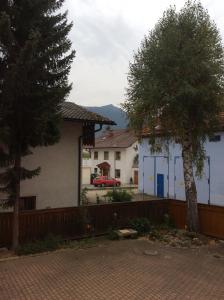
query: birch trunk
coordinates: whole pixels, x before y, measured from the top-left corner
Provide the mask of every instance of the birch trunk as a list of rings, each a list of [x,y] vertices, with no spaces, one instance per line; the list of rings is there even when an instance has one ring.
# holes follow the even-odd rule
[[[199,232],[199,229],[198,207],[197,205],[197,193],[193,169],[192,152],[192,148],[191,144],[190,139],[186,138],[182,145],[183,168],[184,173],[185,189],[185,190],[187,206],[187,226],[189,231]]]

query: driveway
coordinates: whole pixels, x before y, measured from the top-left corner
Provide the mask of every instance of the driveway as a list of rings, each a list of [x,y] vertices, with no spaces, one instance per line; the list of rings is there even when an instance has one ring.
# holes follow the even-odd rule
[[[33,257],[26,257],[0,262],[0,299],[83,299],[90,300],[127,299],[224,299],[224,246],[208,246],[195,249],[180,249],[141,239],[139,240],[109,241],[99,242],[96,247],[80,250],[69,249],[57,251],[49,254],[44,254]]]

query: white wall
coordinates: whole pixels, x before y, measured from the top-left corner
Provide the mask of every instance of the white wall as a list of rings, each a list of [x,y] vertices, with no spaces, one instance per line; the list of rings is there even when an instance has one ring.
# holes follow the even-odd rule
[[[89,167],[84,167],[83,165],[82,170],[82,184],[90,184],[91,168]]]
[[[110,175],[111,177],[115,177],[115,169],[120,169],[121,176],[119,180],[120,180],[122,184],[128,184],[130,183],[130,179],[132,176],[133,171],[132,173],[133,160],[135,156],[138,152],[135,151],[134,148],[137,144],[137,142],[127,148],[98,148],[91,149],[91,159],[89,160],[91,165],[91,172],[94,173],[94,168],[97,168],[97,165],[105,161],[109,163],[111,167],[110,170]],[[115,154],[118,150],[121,154],[121,158],[120,160],[116,160],[115,158]],[[105,150],[109,152],[109,158],[108,160],[104,160],[104,154]],[[98,153],[98,160],[94,160],[94,152],[97,151]]]
[[[170,177],[164,182],[165,196],[169,193],[169,197],[185,200],[185,191],[183,175],[183,170],[180,145],[176,144],[169,144],[169,160],[161,165],[162,158],[158,158],[158,156],[168,156],[167,151],[161,151],[163,153],[151,154],[148,139],[144,138],[139,147],[139,191],[148,193],[149,194],[155,194],[156,180],[155,175],[160,172]],[[195,178],[198,194],[198,203],[209,203],[216,205],[224,205],[224,133],[219,132],[215,134],[221,136],[221,141],[217,142],[211,142],[207,140],[205,144],[206,156],[205,165],[202,178],[201,179]],[[158,167],[158,159],[160,161]],[[156,168],[155,165],[155,158],[156,160]]]
[[[78,203],[78,138],[82,133],[82,124],[73,122],[64,122],[62,127],[60,143],[46,147],[38,147],[34,149],[33,154],[24,158],[22,163],[26,168],[31,169],[40,166],[41,168],[41,172],[39,176],[33,178],[33,179],[22,182],[21,187],[21,196],[37,196],[36,207],[38,209],[76,206]]]

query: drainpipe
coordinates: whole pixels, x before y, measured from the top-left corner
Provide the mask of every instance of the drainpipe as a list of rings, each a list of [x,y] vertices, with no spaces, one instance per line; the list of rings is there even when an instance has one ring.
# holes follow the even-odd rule
[[[81,170],[82,164],[82,145],[83,135],[81,135],[80,137],[79,135],[78,146],[78,206],[80,206],[81,200],[81,184],[82,168]],[[94,135],[97,131],[98,133],[102,128],[103,124],[98,124],[100,125],[99,129],[95,130],[94,131]]]

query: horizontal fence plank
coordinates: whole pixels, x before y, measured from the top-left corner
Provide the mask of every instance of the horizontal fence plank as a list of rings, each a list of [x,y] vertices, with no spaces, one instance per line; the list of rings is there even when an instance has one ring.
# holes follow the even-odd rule
[[[107,232],[110,228],[128,226],[130,219],[144,217],[146,217],[155,222],[161,222],[165,213],[168,211],[168,204],[167,200],[151,200],[149,201],[141,201],[121,203],[104,204],[87,206],[50,209],[20,212],[19,221],[19,234],[21,243],[43,238],[50,234],[59,235],[65,238],[76,238],[90,234],[102,234]],[[0,213],[0,247],[10,245],[12,237],[12,213]]]

